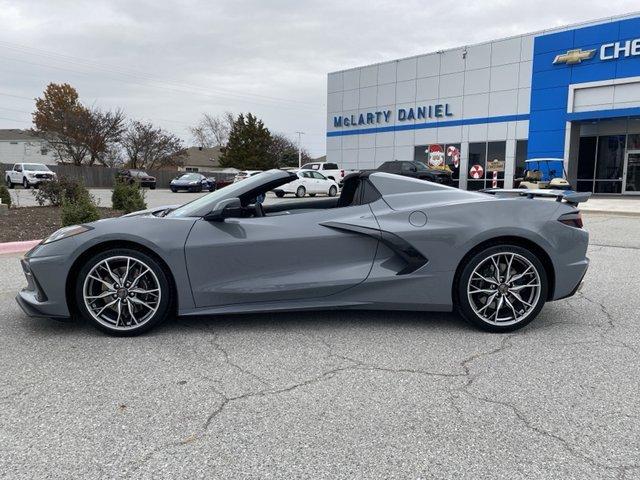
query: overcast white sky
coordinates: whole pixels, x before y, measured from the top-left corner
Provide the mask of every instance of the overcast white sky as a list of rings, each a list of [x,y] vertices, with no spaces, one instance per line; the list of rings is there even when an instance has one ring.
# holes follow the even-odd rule
[[[269,129],[293,136],[298,129],[306,132],[303,142],[313,155],[323,155],[325,147],[326,76],[328,72],[557,26],[629,12],[639,8],[637,0],[597,1],[533,1],[513,0],[473,1],[429,0],[379,1],[289,0],[181,1],[96,0],[81,2],[69,0],[0,0],[0,128],[29,128],[34,96],[39,96],[48,82],[68,82],[77,88],[83,102],[106,108],[122,107],[130,117],[149,120],[177,134],[190,143],[187,127],[195,123],[202,112],[251,111],[263,118]]]

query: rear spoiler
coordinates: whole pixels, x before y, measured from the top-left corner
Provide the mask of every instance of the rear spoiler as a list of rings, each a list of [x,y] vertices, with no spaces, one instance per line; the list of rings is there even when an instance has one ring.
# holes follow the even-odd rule
[[[509,189],[490,188],[481,190],[479,192],[495,195],[501,197],[509,196],[514,197],[519,196],[526,197],[531,199],[535,197],[554,198],[558,202],[565,201],[572,206],[576,206],[580,203],[586,202],[591,197],[591,192],[577,192],[569,190],[545,189]]]

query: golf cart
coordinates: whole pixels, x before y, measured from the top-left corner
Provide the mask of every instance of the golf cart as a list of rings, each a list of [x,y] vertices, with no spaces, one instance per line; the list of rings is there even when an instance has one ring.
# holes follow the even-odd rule
[[[564,170],[564,160],[560,158],[538,158],[525,160],[526,167],[523,178],[515,179],[515,184],[516,188],[527,189],[549,189],[570,190],[571,186],[566,179],[566,173]]]

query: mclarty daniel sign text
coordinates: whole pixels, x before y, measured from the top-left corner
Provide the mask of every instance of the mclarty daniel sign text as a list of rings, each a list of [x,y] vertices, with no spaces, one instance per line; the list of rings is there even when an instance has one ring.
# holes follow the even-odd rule
[[[414,108],[399,108],[396,113],[397,122],[424,120],[434,119],[453,116],[449,103],[444,104],[439,104],[427,105]],[[393,110],[377,110],[379,111],[364,112],[359,114],[355,114],[343,116],[334,116],[333,121],[335,128],[354,126],[375,125],[375,124],[388,123],[392,120]]]

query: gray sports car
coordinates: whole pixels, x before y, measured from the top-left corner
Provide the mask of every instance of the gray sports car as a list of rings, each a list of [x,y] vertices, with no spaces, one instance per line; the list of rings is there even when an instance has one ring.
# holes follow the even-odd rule
[[[280,170],[269,170],[178,207],[150,210],[59,230],[25,255],[22,265],[29,284],[16,298],[27,315],[51,317],[80,316],[110,334],[129,335],[144,332],[168,317],[285,310],[331,309],[356,309],[438,311],[457,311],[474,325],[490,331],[503,332],[520,328],[533,320],[546,302],[575,294],[589,265],[586,255],[588,240],[576,205],[588,195],[561,191],[499,190],[486,193],[467,191],[383,172],[366,172],[347,175],[339,198],[284,201],[264,206],[257,198],[294,179],[295,174]]]

